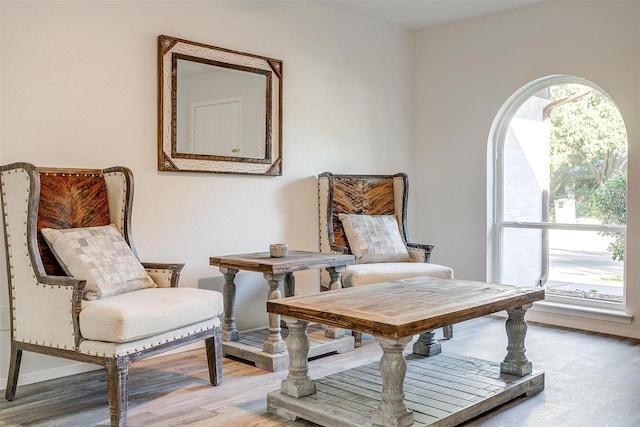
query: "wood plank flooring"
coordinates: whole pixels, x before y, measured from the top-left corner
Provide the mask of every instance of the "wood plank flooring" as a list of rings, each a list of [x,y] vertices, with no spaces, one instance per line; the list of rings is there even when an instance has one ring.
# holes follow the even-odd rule
[[[583,332],[529,323],[526,342],[528,358],[532,361],[534,369],[545,372],[545,390],[533,397],[516,399],[487,414],[467,422],[462,426],[556,427],[640,427],[640,341]],[[316,426],[302,419],[291,423],[266,411],[266,394],[278,388],[288,371],[268,372],[230,358],[224,358],[224,383],[214,388],[208,383],[204,349],[142,360],[131,365],[129,391],[129,426],[154,426],[253,427]],[[99,370],[68,377],[19,387],[12,403],[0,398],[0,426],[109,426],[109,417],[106,381],[103,371]],[[454,339],[442,342],[443,354],[449,352],[499,362],[504,358],[506,343],[504,319],[485,317],[454,326]],[[372,338],[365,335],[362,347],[351,352],[319,358],[310,362],[310,376],[318,378],[379,360],[381,350]]]

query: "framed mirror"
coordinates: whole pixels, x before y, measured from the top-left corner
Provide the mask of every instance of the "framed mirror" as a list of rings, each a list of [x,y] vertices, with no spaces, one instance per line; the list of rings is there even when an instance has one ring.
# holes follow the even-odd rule
[[[159,93],[158,143],[158,171],[227,173],[273,175],[282,175],[282,61],[274,59],[202,44],[160,34],[158,39]]]

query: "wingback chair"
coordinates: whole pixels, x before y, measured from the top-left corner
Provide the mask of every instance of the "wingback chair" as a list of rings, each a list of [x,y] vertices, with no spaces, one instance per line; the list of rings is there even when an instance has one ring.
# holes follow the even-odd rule
[[[342,283],[344,287],[358,286],[419,276],[426,276],[453,279],[454,270],[447,266],[430,263],[430,256],[434,245],[414,243],[409,240],[407,225],[408,179],[407,174],[401,173],[393,175],[341,175],[325,172],[318,176],[320,236],[320,252],[329,253],[356,254],[356,263],[346,267],[342,274]],[[394,218],[392,226],[398,235],[400,249],[408,253],[405,260],[405,255],[388,257],[385,253],[369,256],[353,247],[354,242],[348,240],[358,239],[358,229],[350,221],[358,219],[366,221],[367,217],[380,217],[377,219],[388,219],[389,215]],[[445,338],[452,338],[452,327],[448,326],[444,328]],[[355,332],[356,346],[360,344],[361,334]],[[370,222],[365,222],[361,228],[367,229],[373,227]],[[433,334],[429,333],[429,341],[433,343]],[[362,245],[366,251],[366,242]]]
[[[0,179],[8,276],[11,337],[10,363],[5,398],[10,401],[15,398],[22,352],[27,351],[101,365],[106,369],[111,426],[125,426],[127,421],[127,380],[129,363],[201,340],[205,341],[210,383],[217,385],[222,382],[221,335],[222,294],[214,291],[178,287],[178,280],[183,264],[139,263],[132,238],[131,225],[133,178],[131,171],[123,166],[101,169],[57,169],[36,167],[26,162],[0,166]],[[83,272],[71,278],[67,270]],[[158,234],[159,244],[164,238]]]

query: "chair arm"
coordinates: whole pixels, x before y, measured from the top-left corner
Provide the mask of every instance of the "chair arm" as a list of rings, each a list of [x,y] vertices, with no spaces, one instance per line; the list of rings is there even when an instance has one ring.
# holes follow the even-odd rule
[[[29,286],[29,302],[16,301],[14,308],[15,323],[14,328],[14,339],[22,341],[62,349],[75,350],[82,340],[80,333],[79,318],[86,281],[67,276],[39,276],[35,287]],[[28,294],[22,294],[23,299]],[[28,287],[22,287],[24,291]]]
[[[407,247],[409,251],[411,257],[413,261],[429,263],[430,261],[430,256],[433,249],[435,245],[413,243],[407,242]]]
[[[340,254],[347,254],[347,255],[351,254],[351,253],[348,247],[340,246],[331,244],[330,247],[331,251]]]
[[[143,262],[142,265],[157,285],[159,287],[178,287],[178,283],[181,272],[185,264],[177,264],[153,263]]]

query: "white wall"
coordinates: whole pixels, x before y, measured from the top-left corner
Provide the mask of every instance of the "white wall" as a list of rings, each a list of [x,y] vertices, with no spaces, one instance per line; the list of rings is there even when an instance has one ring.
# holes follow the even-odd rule
[[[577,2],[550,2],[485,17],[423,30],[417,33],[416,52],[415,156],[413,186],[414,208],[421,213],[415,224],[414,240],[436,244],[432,261],[453,266],[458,278],[480,280],[487,279],[486,243],[490,235],[487,231],[487,200],[490,200],[492,183],[487,186],[487,154],[490,128],[499,109],[512,94],[531,81],[553,74],[566,74],[584,78],[602,87],[617,104],[627,126],[629,145],[628,231],[626,280],[628,284],[627,303],[630,314],[640,315],[640,265],[633,261],[640,257],[640,100],[640,2]],[[640,338],[640,321],[627,325],[563,315],[539,315],[530,319]]]
[[[268,250],[269,243],[286,242],[293,249],[318,250],[317,174],[327,170],[339,173],[412,173],[414,33],[340,12],[307,1],[287,2],[270,1],[196,2],[174,1],[0,2],[0,7],[0,93],[0,164],[24,160],[41,166],[101,168],[119,164],[132,168],[136,180],[132,228],[138,252],[143,261],[186,262],[181,279],[182,286],[222,289],[222,276],[208,264],[209,256]],[[162,34],[283,60],[283,175],[278,177],[161,173],[156,171],[157,133],[157,36]],[[265,301],[268,289],[258,273],[239,273],[237,323],[240,330],[266,325]],[[31,382],[80,370],[78,366],[26,353],[22,362],[21,382]],[[318,291],[318,272],[302,272],[296,277],[299,294]],[[0,333],[0,387],[4,387],[7,370],[8,335],[6,331]],[[0,293],[0,305],[8,304],[4,278]]]

